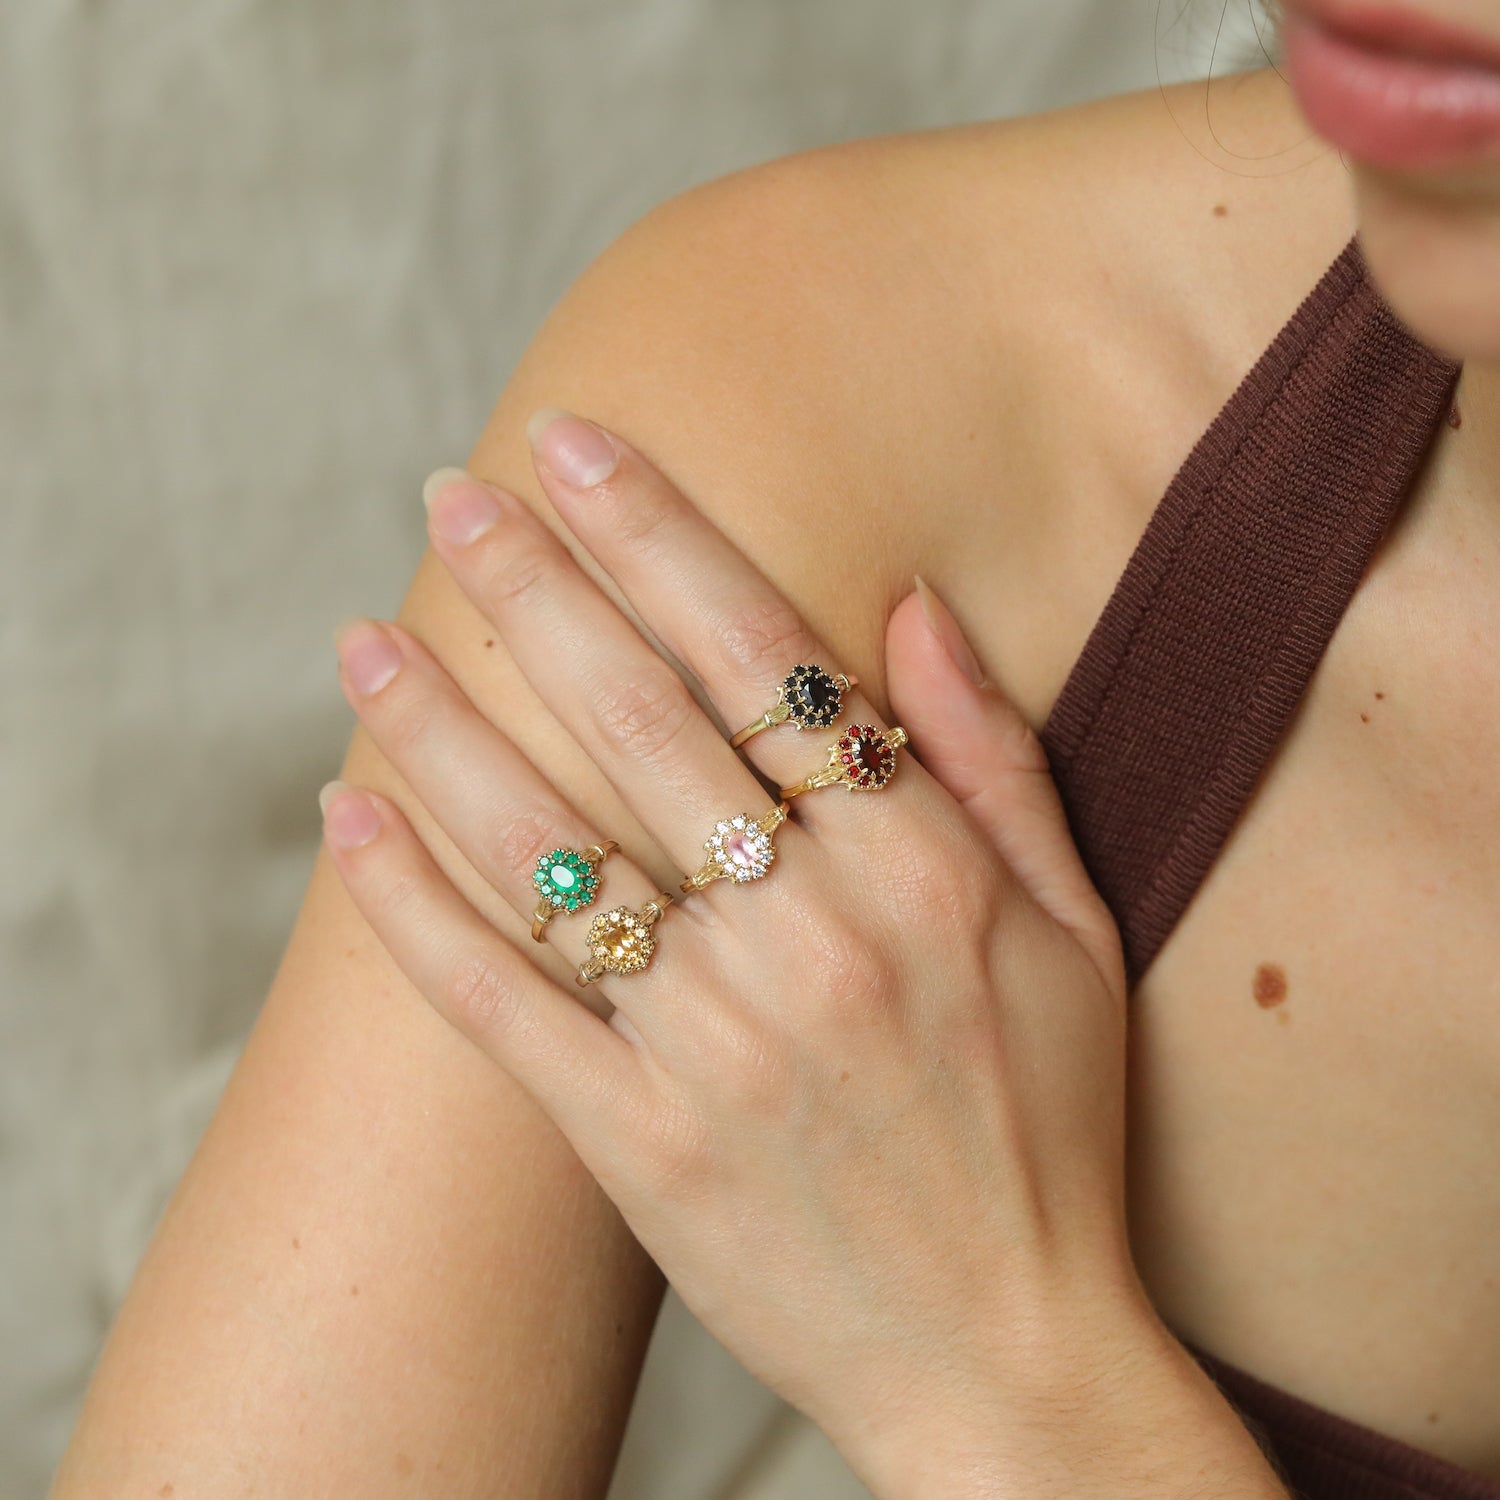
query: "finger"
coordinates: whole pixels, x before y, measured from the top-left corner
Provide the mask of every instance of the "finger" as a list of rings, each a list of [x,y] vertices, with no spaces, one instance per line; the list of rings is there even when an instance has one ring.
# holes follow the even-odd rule
[[[568,861],[553,874],[553,851],[582,851],[605,842],[602,834],[583,818],[506,735],[480,713],[433,654],[399,625],[354,617],[335,632],[340,686],[372,739],[477,873],[527,922],[531,922],[542,896],[563,898],[552,904],[557,918],[624,903],[636,908],[657,894],[654,883],[620,850],[595,865],[591,893],[588,878]],[[543,935],[575,952],[576,937],[560,933],[555,919],[543,926]],[[606,883],[611,899],[599,903]]]
[[[662,657],[577,563],[557,535],[516,497],[455,470],[440,470],[424,487],[433,544],[466,593],[501,635],[508,651],[541,700],[615,787],[625,804],[687,873],[704,861],[703,842],[718,820],[739,815],[758,816],[769,810],[768,796],[700,706],[680,673]]]
[[[983,670],[952,614],[920,578],[916,590],[898,604],[888,624],[886,638],[887,687],[893,707],[912,737],[913,749],[927,770],[973,815],[1032,898],[1075,935],[1107,973],[1114,973],[1119,940],[1114,918],[1092,884],[1075,845],[1041,741],[1027,721],[997,686],[984,680]]]
[[[732,732],[750,724],[771,706],[789,673],[800,664],[819,667],[831,677],[841,670],[827,649],[768,578],[653,465],[621,437],[572,414],[544,408],[529,423],[539,480],[567,525],[612,578],[651,631],[699,679]],[[834,711],[799,734],[796,718],[756,734],[743,743],[744,755],[779,783],[795,780],[821,762],[835,716],[884,727],[872,704],[858,687],[830,697],[825,683],[820,696]]]
[[[437,1012],[509,1072],[543,1107],[594,1171],[601,1141],[628,1139],[631,1119],[641,1119],[649,1094],[649,1079],[631,1043],[547,979],[454,888],[393,802],[371,791],[332,781],[321,791],[326,845],[352,900],[400,968]]]

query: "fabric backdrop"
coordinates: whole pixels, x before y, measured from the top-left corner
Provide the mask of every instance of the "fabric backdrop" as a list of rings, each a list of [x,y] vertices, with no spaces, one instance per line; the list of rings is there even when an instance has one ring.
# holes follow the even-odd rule
[[[623,227],[661,198],[738,166],[831,140],[1027,111],[1208,71],[1224,5],[1232,10],[1218,65],[1246,62],[1246,0],[187,0],[0,0],[0,444],[7,492],[0,507],[0,1142],[0,1498],[39,1500],[71,1425],[85,1377],[160,1208],[200,1134],[283,949],[320,838],[316,790],[337,768],[354,721],[336,686],[329,630],[349,611],[394,615],[425,541],[417,486],[437,462],[462,461],[528,336],[577,272]],[[764,1500],[865,1495],[818,1431],[753,1379],[669,1295],[632,1417],[611,1500]]]

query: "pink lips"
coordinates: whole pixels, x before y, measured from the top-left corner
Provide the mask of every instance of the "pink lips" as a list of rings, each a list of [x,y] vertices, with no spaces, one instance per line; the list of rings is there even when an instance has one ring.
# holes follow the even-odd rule
[[[1455,31],[1420,14],[1391,7],[1354,7],[1331,0],[1289,0],[1283,31],[1285,57],[1291,85],[1310,124],[1323,137],[1358,160],[1393,170],[1431,170],[1500,162],[1500,41]]]

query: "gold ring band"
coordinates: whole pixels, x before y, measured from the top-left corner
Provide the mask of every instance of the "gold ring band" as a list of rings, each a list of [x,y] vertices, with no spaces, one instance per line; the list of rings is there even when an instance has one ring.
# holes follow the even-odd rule
[[[589,954],[574,979],[579,986],[586,986],[608,973],[626,974],[640,972],[647,967],[655,950],[655,925],[675,899],[671,893],[662,892],[636,912],[622,906],[597,915],[591,923],[587,939]]]
[[[578,850],[561,847],[539,857],[531,879],[540,894],[532,919],[531,935],[535,941],[544,942],[544,929],[554,916],[588,907],[596,898],[601,879],[597,867],[620,845],[612,839]]]
[[[691,893],[720,878],[728,878],[740,882],[761,878],[768,872],[775,858],[774,831],[786,819],[788,810],[784,801],[757,817],[742,813],[719,821],[704,843],[707,858],[697,871],[683,880],[680,887],[684,893]]]
[[[831,674],[813,664],[797,664],[778,687],[776,702],[759,718],[733,735],[729,743],[736,748],[760,731],[788,721],[797,729],[832,726],[841,711],[843,695],[858,682],[857,677],[841,673]]]
[[[850,725],[830,747],[825,765],[797,783],[780,789],[780,797],[786,799],[817,788],[842,784],[852,791],[877,790],[886,786],[895,774],[897,749],[907,744],[909,735],[899,726],[883,731],[872,725]]]

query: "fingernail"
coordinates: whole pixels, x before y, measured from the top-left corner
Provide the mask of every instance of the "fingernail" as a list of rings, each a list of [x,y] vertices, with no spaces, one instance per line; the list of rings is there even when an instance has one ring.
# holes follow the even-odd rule
[[[330,843],[341,849],[354,849],[372,841],[380,831],[381,825],[379,814],[370,799],[343,781],[335,779],[325,784],[319,792],[319,802],[323,812],[325,835]]]
[[[950,658],[972,683],[983,686],[986,680],[983,669],[953,616],[936,594],[920,576],[914,575],[915,587],[929,627]]]
[[[402,661],[401,652],[390,636],[375,622],[367,617],[355,615],[345,620],[334,630],[335,645],[340,662],[356,691],[364,695],[374,694],[390,682],[400,668]]]
[[[489,530],[501,516],[502,508],[494,493],[463,469],[443,466],[429,475],[423,486],[422,497],[435,531],[453,545],[467,545]]]
[[[599,484],[613,473],[618,463],[619,453],[610,436],[594,424],[559,408],[543,408],[534,413],[527,425],[527,436],[540,462],[557,478],[574,488],[588,488]]]

